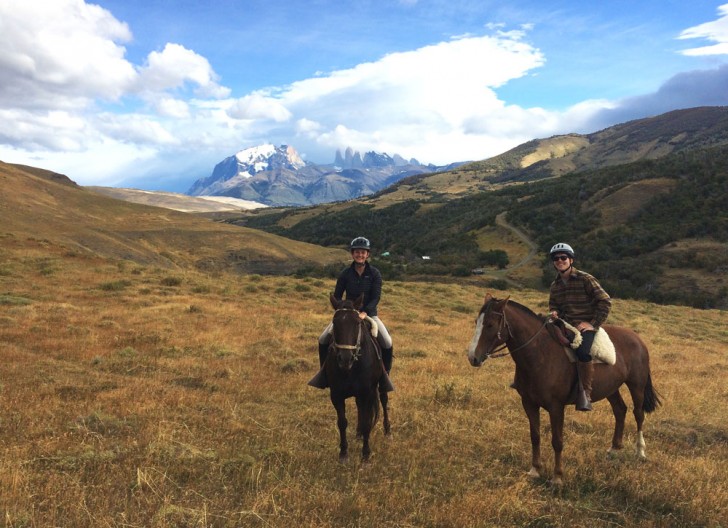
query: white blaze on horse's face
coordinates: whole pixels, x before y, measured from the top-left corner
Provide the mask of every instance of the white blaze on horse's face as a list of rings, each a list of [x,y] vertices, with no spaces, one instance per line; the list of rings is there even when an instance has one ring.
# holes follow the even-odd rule
[[[469,346],[468,353],[468,358],[472,366],[479,366],[483,363],[483,359],[476,356],[476,352],[483,328],[484,317],[485,317],[484,313],[480,313],[477,319],[475,332]]]

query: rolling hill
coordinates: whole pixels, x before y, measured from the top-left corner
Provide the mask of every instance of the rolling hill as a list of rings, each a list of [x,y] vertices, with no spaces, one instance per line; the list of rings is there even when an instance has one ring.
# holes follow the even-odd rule
[[[328,249],[271,235],[262,231],[216,223],[204,218],[167,209],[131,203],[104,196],[79,186],[65,176],[41,169],[0,163],[0,185],[3,190],[0,200],[0,237],[5,251],[27,252],[34,255],[62,254],[127,260],[141,264],[180,269],[191,267],[208,271],[228,270],[256,273],[290,273],[297,269],[343,262],[348,257],[344,251],[333,248]]]
[[[553,273],[542,255],[556,241],[569,241],[577,250],[580,266],[598,276],[612,295],[666,303],[687,304],[700,307],[728,307],[728,285],[723,280],[728,249],[728,108],[698,108],[620,125],[586,137],[572,135],[530,142],[504,155],[438,175],[408,179],[366,199],[294,210],[270,210],[246,214],[233,222],[300,240],[332,246],[344,245],[353,232],[369,235],[379,251],[390,254],[376,261],[392,276],[444,275],[467,276],[476,268],[485,270],[485,278],[510,281],[511,286],[543,287],[550,282]],[[516,235],[516,228],[527,234],[543,253],[524,267],[522,259],[530,250]],[[504,269],[498,251],[507,253],[507,264]],[[496,218],[506,219],[508,224],[497,224]]]

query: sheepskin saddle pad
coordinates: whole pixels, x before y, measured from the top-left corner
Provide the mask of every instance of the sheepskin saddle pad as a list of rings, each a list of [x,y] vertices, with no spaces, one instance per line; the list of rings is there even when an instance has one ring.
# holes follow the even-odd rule
[[[616,351],[614,345],[606,331],[602,328],[598,328],[590,353],[594,361],[611,365],[616,364]],[[569,330],[574,333],[575,336],[569,347],[564,347],[565,351],[571,362],[576,362],[577,360],[574,350],[578,348],[582,341],[581,333],[574,327],[564,321],[564,326]]]

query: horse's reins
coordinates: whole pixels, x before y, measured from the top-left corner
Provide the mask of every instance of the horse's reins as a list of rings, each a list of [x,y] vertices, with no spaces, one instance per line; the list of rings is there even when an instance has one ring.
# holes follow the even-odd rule
[[[502,312],[492,312],[493,314],[501,317],[501,322],[499,326],[498,331],[494,340],[494,348],[492,352],[485,356],[489,358],[499,358],[513,353],[525,347],[532,342],[545,327],[549,320],[547,317],[542,325],[534,334],[534,335],[521,345],[512,350],[509,349],[502,354],[494,355],[495,353],[507,348],[507,341],[514,337],[505,315],[505,310]],[[501,336],[501,332],[504,327],[508,332],[508,338],[504,340]],[[498,340],[502,341],[501,345],[495,345]]]

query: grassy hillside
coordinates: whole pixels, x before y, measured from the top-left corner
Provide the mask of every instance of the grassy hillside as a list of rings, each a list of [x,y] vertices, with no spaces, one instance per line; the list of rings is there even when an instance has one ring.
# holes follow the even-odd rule
[[[486,362],[480,370],[469,367],[465,351],[486,289],[467,285],[386,281],[380,313],[395,341],[394,382],[398,390],[391,395],[393,437],[385,440],[379,423],[372,440],[373,462],[363,468],[356,455],[359,445],[350,426],[352,460],[339,464],[334,411],[325,392],[305,386],[317,367],[315,340],[332,315],[327,298],[334,281],[175,269],[104,258],[87,252],[72,255],[39,238],[6,237],[0,255],[0,446],[0,509],[5,527],[284,527],[429,526],[433,527],[690,526],[720,528],[728,515],[728,431],[728,394],[722,375],[728,368],[727,313],[616,299],[611,321],[635,328],[650,347],[653,380],[665,404],[645,420],[648,462],[639,462],[632,453],[636,426],[628,413],[624,454],[608,459],[613,420],[608,404],[599,401],[590,415],[567,410],[565,425],[565,484],[561,490],[526,476],[530,460],[527,420],[514,391],[508,389],[514,366],[508,357]],[[546,310],[544,293],[527,290],[502,292],[538,311]],[[543,445],[547,477],[554,467],[545,423]]]
[[[383,206],[378,198],[312,209],[269,211],[240,218],[238,223],[305,241],[327,245],[344,245],[353,233],[366,233],[376,244],[377,252],[390,251],[390,256],[376,261],[393,276],[436,275],[468,275],[473,268],[485,267],[491,277],[508,279],[524,286],[548,285],[553,273],[548,263],[510,271],[527,249],[520,243],[515,244],[495,219],[503,213],[509,223],[525,232],[536,244],[542,256],[555,241],[567,241],[576,248],[579,258],[578,265],[598,276],[612,296],[705,307],[728,308],[728,285],[723,281],[728,252],[728,146],[700,150],[685,151],[657,159],[571,174],[556,179],[511,185],[446,200],[436,197],[412,199]],[[502,263],[496,251],[507,253],[506,268],[501,271]],[[432,257],[428,263],[418,259],[423,254]]]
[[[76,185],[66,177],[39,169],[0,163],[0,235],[7,246],[23,247],[30,240],[32,246],[54,246],[53,252],[108,257],[173,269],[197,268],[212,271],[225,269],[258,272],[291,272],[300,268],[345,262],[347,255],[343,250],[323,248],[270,235],[264,232],[217,223],[203,218],[166,209],[129,203],[97,194]]]

